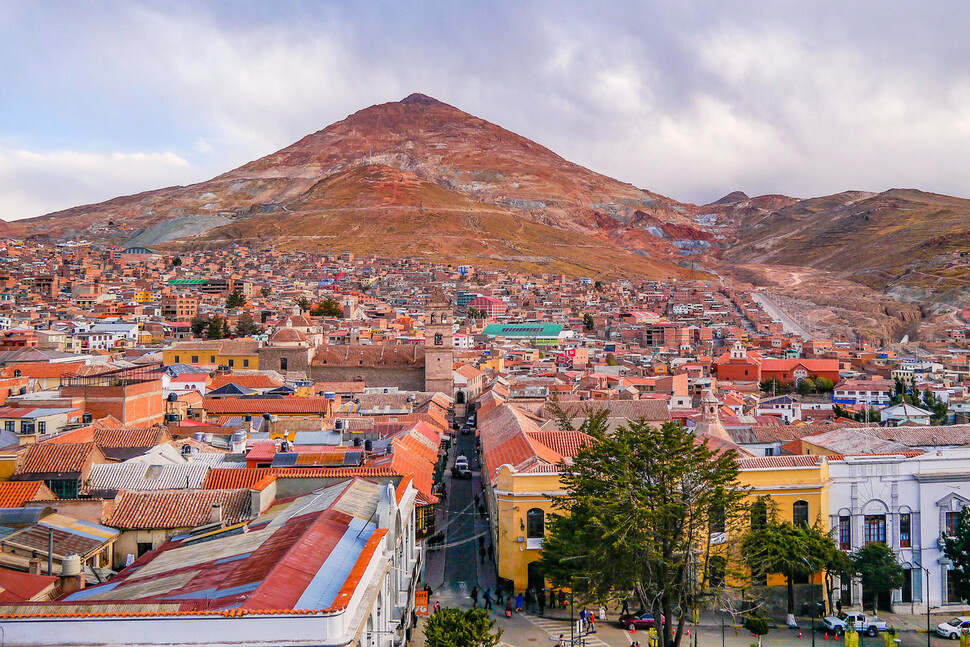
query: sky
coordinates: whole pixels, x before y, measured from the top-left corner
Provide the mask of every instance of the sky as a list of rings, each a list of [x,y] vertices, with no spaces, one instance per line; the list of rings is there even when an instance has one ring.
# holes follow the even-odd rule
[[[578,164],[679,200],[703,204],[735,190],[809,197],[845,191],[913,188],[970,198],[970,9],[962,2],[820,1],[724,2],[452,1],[212,2],[57,2],[6,0],[0,3],[0,219],[12,220],[146,190],[205,180],[283,147],[362,108],[422,92],[534,140]]]

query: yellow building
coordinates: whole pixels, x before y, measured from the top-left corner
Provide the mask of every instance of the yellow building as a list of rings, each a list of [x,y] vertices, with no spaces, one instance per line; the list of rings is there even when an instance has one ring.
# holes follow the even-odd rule
[[[243,370],[259,370],[258,351],[259,344],[256,340],[248,339],[238,339],[234,340],[217,340],[182,342],[178,342],[162,351],[164,365],[179,364],[223,366]]]
[[[545,585],[544,578],[534,564],[540,557],[545,535],[546,518],[553,510],[553,503],[548,497],[564,496],[569,493],[563,489],[560,479],[559,464],[572,460],[581,446],[594,441],[590,436],[577,431],[539,430],[540,420],[510,404],[501,404],[481,413],[478,424],[482,453],[483,479],[497,561],[498,576],[512,585],[517,593],[529,588],[542,589]]]
[[[751,488],[750,501],[769,495],[775,505],[778,519],[798,524],[814,525],[817,521],[824,532],[829,532],[829,492],[831,484],[828,461],[825,457],[812,455],[787,455],[766,457],[742,458],[738,460],[740,486]],[[783,575],[771,575],[768,580],[769,586],[781,586],[787,584]],[[822,584],[822,574],[818,573],[813,583]]]
[[[154,302],[154,297],[152,293],[144,290],[140,290],[135,292],[134,297],[135,302],[141,304],[145,304]]]

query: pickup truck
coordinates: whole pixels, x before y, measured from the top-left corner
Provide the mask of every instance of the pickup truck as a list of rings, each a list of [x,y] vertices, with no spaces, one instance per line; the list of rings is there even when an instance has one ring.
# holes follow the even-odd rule
[[[825,630],[841,635],[850,627],[860,633],[864,633],[869,636],[876,636],[879,632],[887,630],[887,624],[876,617],[870,617],[863,613],[844,613],[837,616],[828,616],[823,618],[822,623]]]

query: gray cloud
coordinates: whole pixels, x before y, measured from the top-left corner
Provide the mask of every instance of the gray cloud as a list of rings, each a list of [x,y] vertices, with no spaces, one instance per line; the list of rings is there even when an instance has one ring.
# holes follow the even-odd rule
[[[707,202],[735,189],[814,196],[852,188],[874,190],[903,186],[967,196],[970,188],[964,167],[970,142],[969,13],[959,3],[581,3],[234,3],[0,4],[0,82],[5,89],[0,115],[0,215],[9,220],[129,192],[204,179],[282,147],[365,106],[421,91],[531,138],[588,167],[681,200]]]

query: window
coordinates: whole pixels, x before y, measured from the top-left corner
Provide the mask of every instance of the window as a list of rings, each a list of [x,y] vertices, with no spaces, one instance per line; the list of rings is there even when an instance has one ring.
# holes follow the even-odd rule
[[[4,423],[4,427],[5,431],[10,432],[16,432],[16,422],[12,420],[6,420]]]
[[[865,544],[877,542],[886,543],[886,515],[866,515],[864,519],[865,531]]]
[[[945,534],[948,536],[954,536],[959,523],[960,512],[945,512]]]
[[[280,358],[280,370],[284,370],[283,371],[287,370],[288,360],[287,358],[283,357],[284,358]]]
[[[199,356],[197,356],[193,355],[192,357],[191,355],[191,363],[194,364],[198,364],[199,362]]]
[[[846,551],[851,550],[851,516],[840,516],[839,521],[839,539],[840,549]]]
[[[900,514],[899,521],[899,546],[903,548],[907,548],[911,547],[911,516],[908,512],[904,514]]]
[[[798,500],[793,505],[793,514],[792,518],[793,524],[805,527],[809,526],[809,506],[806,501]]]
[[[39,434],[45,434],[47,430],[46,427],[46,421],[39,421],[37,424],[37,430]]]
[[[249,366],[249,359],[243,359],[243,366],[244,368],[248,368]]]
[[[140,557],[154,549],[152,542],[138,542],[136,547],[137,553],[137,557],[141,558]]]
[[[527,512],[526,534],[527,544],[526,549],[541,549],[545,535],[544,522],[545,513],[542,509],[534,508]]]
[[[35,424],[33,420],[22,420],[21,423],[21,434],[33,434],[35,430]]]
[[[180,363],[180,357],[179,355],[175,355],[174,358],[174,363]]]
[[[233,368],[234,366],[234,359],[228,359],[228,366],[229,368]]]
[[[216,362],[216,357],[214,356],[210,356],[210,364],[215,364]]]
[[[764,455],[767,456],[774,456],[774,447],[766,447],[764,451]]]
[[[440,333],[436,333],[434,336],[434,344],[435,346],[439,346],[443,345],[443,335]]]

